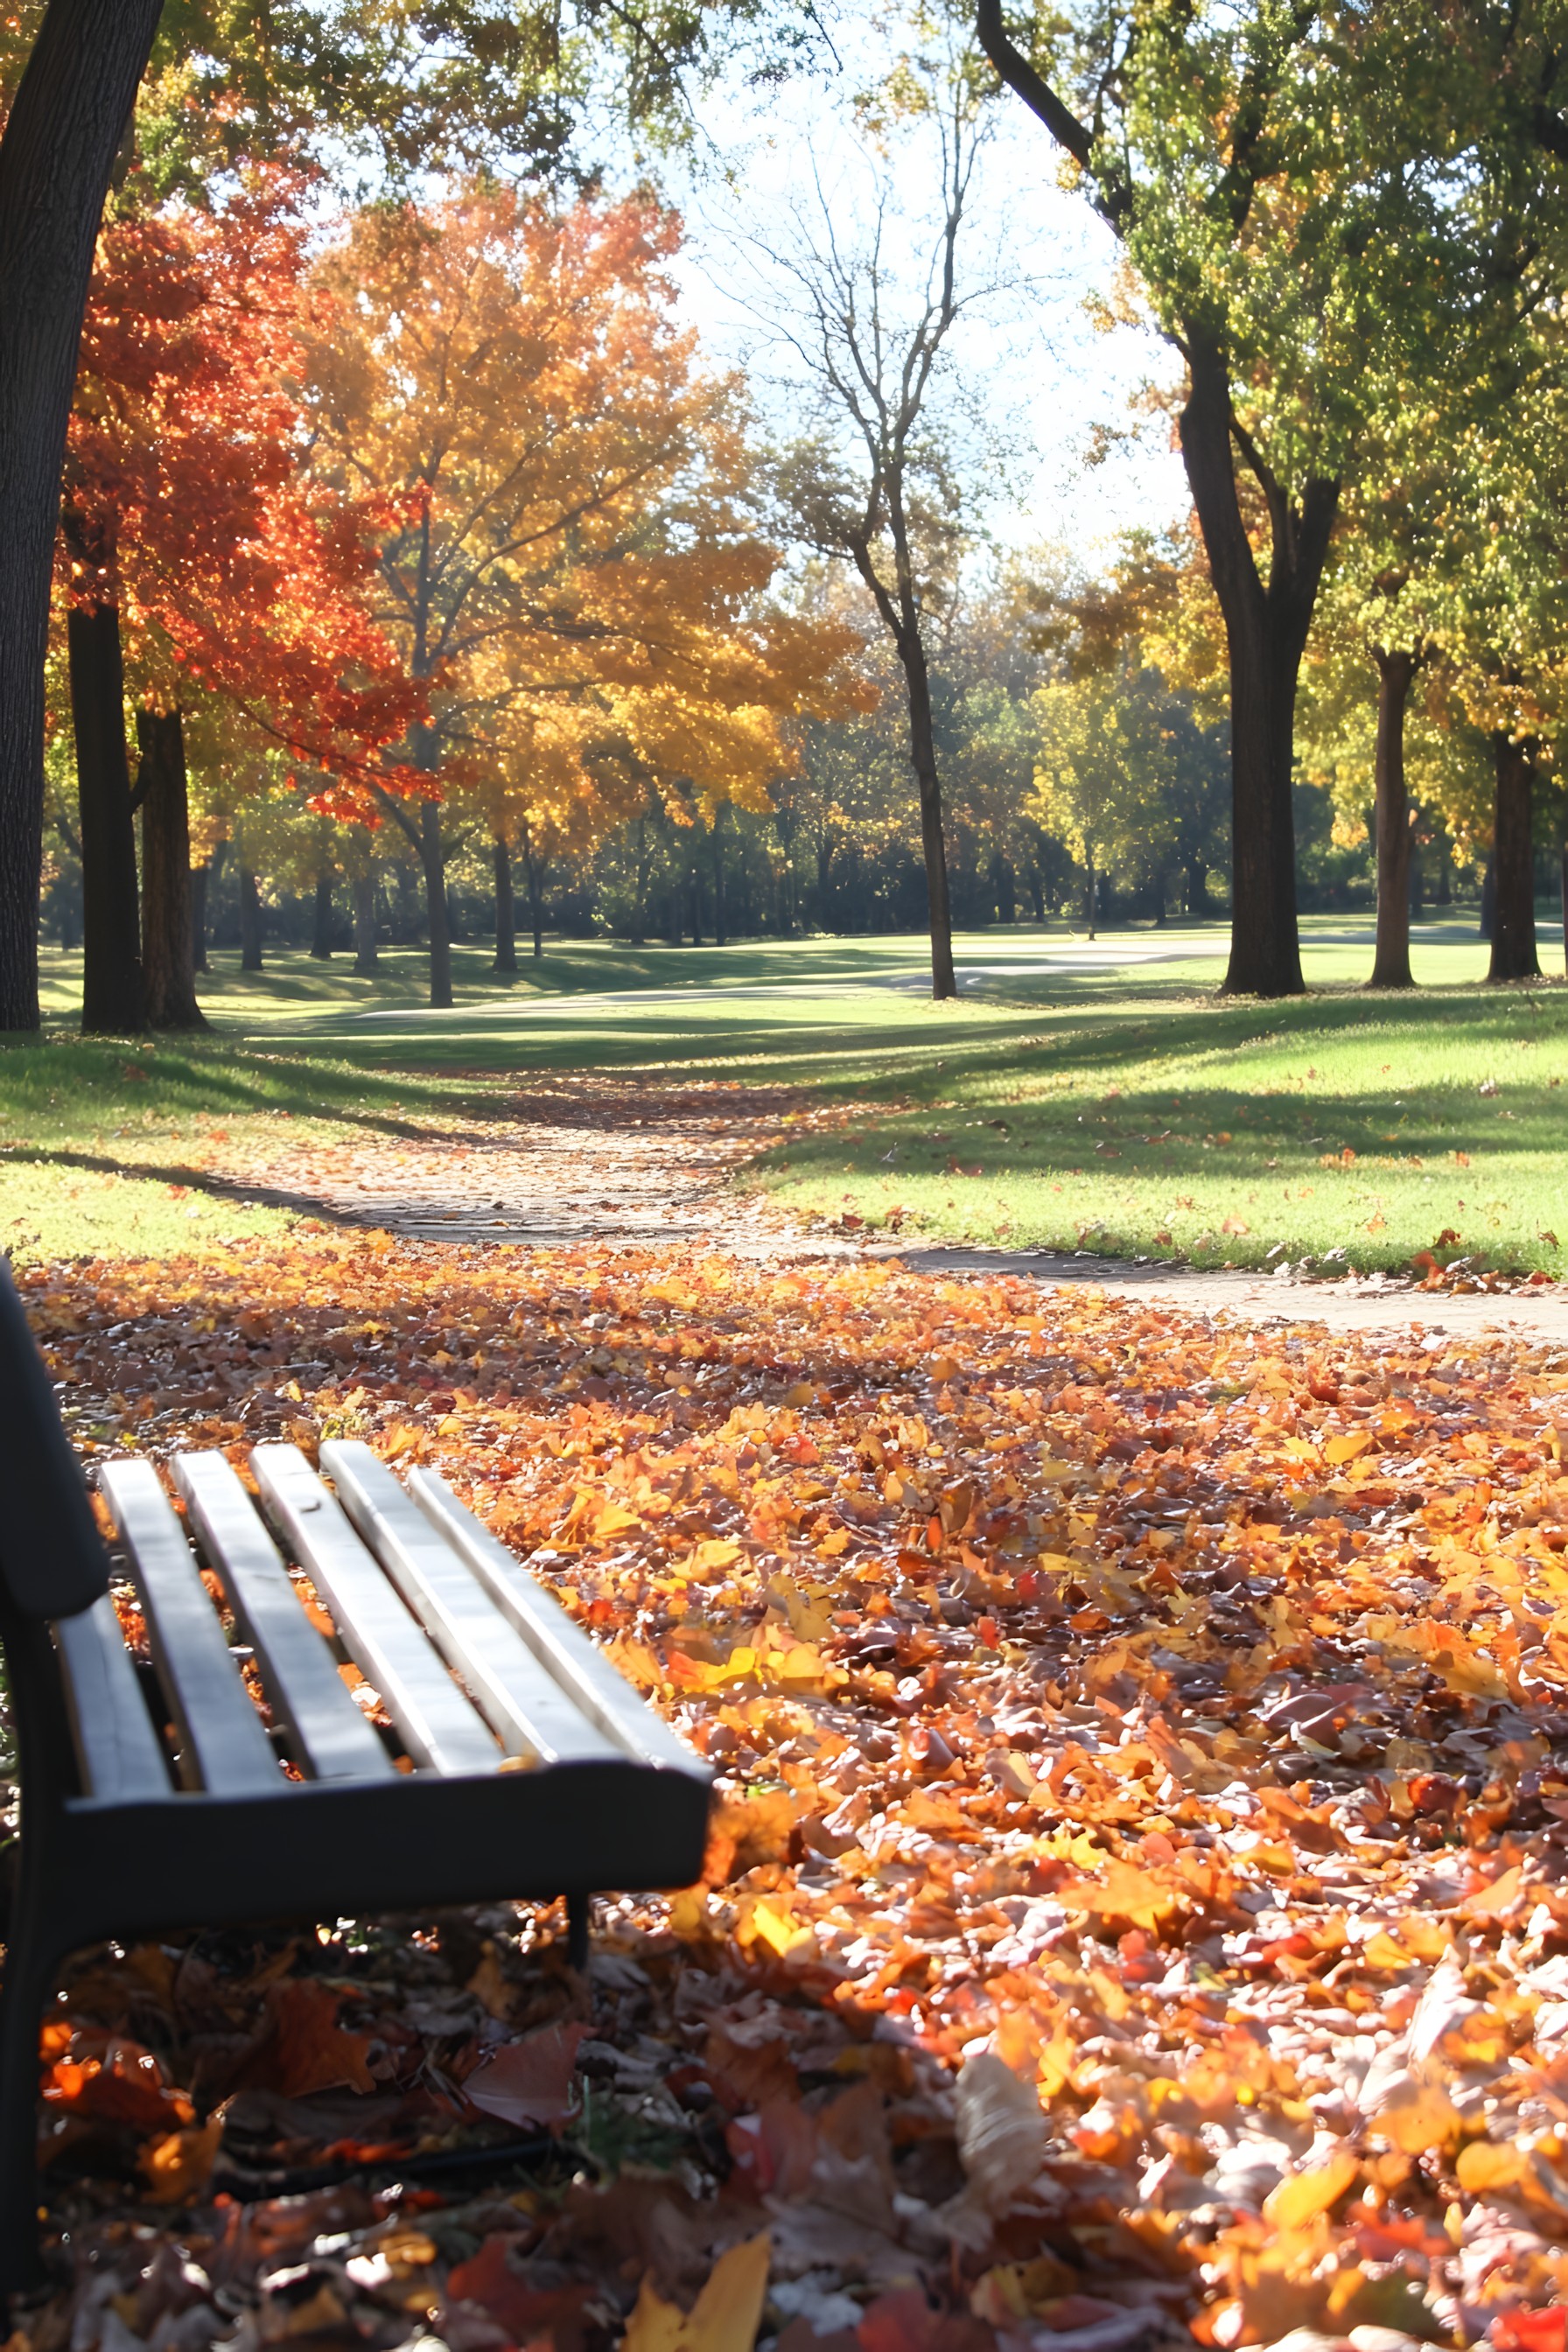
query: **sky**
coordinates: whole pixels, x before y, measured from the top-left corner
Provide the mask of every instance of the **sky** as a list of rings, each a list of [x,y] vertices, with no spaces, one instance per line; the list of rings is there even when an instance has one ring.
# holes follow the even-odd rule
[[[954,352],[964,386],[1016,446],[1005,470],[983,465],[979,487],[989,532],[1006,552],[1046,543],[1068,547],[1085,569],[1097,569],[1113,554],[1118,534],[1136,525],[1160,529],[1187,511],[1184,479],[1163,423],[1152,420],[1096,466],[1085,462],[1096,426],[1121,433],[1140,424],[1128,404],[1145,381],[1175,381],[1174,355],[1151,332],[1127,327],[1105,333],[1091,321],[1088,302],[1110,289],[1114,240],[1079,196],[1056,185],[1057,157],[1045,132],[1009,93],[995,100],[994,129],[978,168],[960,255],[960,281],[994,289],[959,331]],[[684,305],[713,356],[747,365],[764,419],[786,431],[795,412],[786,358],[756,317],[758,288],[768,273],[745,248],[748,233],[775,239],[791,206],[811,207],[814,172],[832,191],[836,222],[863,215],[871,183],[851,110],[865,59],[848,58],[841,74],[803,75],[764,95],[723,88],[702,100],[693,163],[665,174],[689,226],[679,276]],[[911,260],[931,206],[920,145],[895,135],[890,155],[907,213],[901,228]]]

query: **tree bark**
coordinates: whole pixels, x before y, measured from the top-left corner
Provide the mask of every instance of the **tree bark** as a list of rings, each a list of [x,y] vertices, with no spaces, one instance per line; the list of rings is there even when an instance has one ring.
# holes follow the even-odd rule
[[[206,905],[210,865],[205,862],[191,869],[190,882],[192,971],[195,973],[208,972]]]
[[[1339,498],[1338,481],[1315,477],[1294,507],[1261,459],[1254,464],[1269,509],[1271,542],[1268,582],[1262,580],[1248,538],[1237,492],[1228,370],[1221,344],[1206,329],[1194,328],[1188,335],[1189,389],[1179,424],[1182,453],[1226,633],[1229,667],[1233,812],[1232,943],[1224,992],[1279,996],[1303,992],[1297,918],[1292,773],[1294,709],[1299,672]]]
[[[453,1003],[450,937],[445,864],[445,851],[439,803],[430,799],[422,803],[417,844],[425,887],[429,939],[429,1004],[434,1008],[449,1008]]]
[[[1478,938],[1489,941],[1493,937],[1496,898],[1496,877],[1495,858],[1489,856],[1483,869],[1478,922]]]
[[[520,828],[520,844],[522,853],[532,941],[532,955],[535,961],[542,960],[542,862],[535,854],[528,826],[525,820]]]
[[[238,869],[239,919],[241,951],[241,971],[258,971],[263,969],[263,911],[257,877],[251,867],[242,859]]]
[[[1504,982],[1539,976],[1534,909],[1532,820],[1533,769],[1529,749],[1500,730],[1493,736],[1495,779],[1493,873],[1495,894],[1489,981]]]
[[[353,971],[356,976],[373,976],[378,971],[376,886],[374,870],[367,866],[363,870],[355,870],[351,876],[354,954]]]
[[[312,960],[331,960],[332,953],[331,937],[333,916],[333,879],[331,867],[323,866],[317,874],[314,896],[312,940],[310,953]]]
[[[1377,908],[1374,966],[1368,985],[1373,988],[1402,989],[1414,985],[1410,963],[1410,899],[1411,817],[1405,782],[1404,743],[1405,710],[1416,665],[1411,652],[1373,649],[1379,677],[1374,763]]]
[[[0,139],[0,510],[6,521],[0,541],[0,1031],[31,1031],[38,1026],[37,941],[44,781],[45,667],[61,468],[89,282],[104,196],[160,16],[161,0],[50,0]]]
[[[499,835],[493,843],[493,861],[496,908],[496,954],[492,969],[500,975],[515,975],[518,970],[515,929],[515,901],[509,844]]]
[[[142,794],[142,958],[147,1016],[153,1028],[200,1029],[207,1027],[195,996],[191,894],[188,784],[182,716],[178,709],[167,713],[143,709],[137,720],[141,763],[138,783]]]
[[[135,1034],[146,1025],[139,929],[136,853],[130,772],[125,736],[120,610],[110,603],[88,608],[72,607],[67,617],[68,657],[78,776],[84,932],[82,1029],[85,1034]],[[0,906],[0,929],[6,919]]]
[[[1093,942],[1097,936],[1096,923],[1098,876],[1094,850],[1091,843],[1086,845],[1086,870],[1085,917],[1089,940]]]
[[[710,848],[711,852],[715,946],[721,948],[726,944],[727,921],[726,916],[725,877],[721,825],[726,803],[720,803],[715,810],[711,832]]]
[[[952,922],[940,780],[936,761],[928,665],[918,628],[901,630],[897,646],[906,678],[911,758],[918,786],[928,904],[933,1002],[952,999],[957,993],[952,944]]]

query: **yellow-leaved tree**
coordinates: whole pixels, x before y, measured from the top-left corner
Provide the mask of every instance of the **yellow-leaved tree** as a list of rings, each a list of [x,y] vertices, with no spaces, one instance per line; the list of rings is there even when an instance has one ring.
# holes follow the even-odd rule
[[[542,856],[582,850],[658,794],[713,806],[729,798],[765,807],[768,783],[791,763],[779,722],[802,710],[826,714],[858,698],[845,669],[849,633],[778,612],[765,599],[780,557],[754,530],[747,493],[754,470],[739,382],[700,367],[694,336],[677,320],[668,268],[679,235],[672,217],[646,200],[555,210],[517,191],[467,182],[433,205],[375,205],[348,219],[322,254],[307,391],[320,467],[340,486],[383,501],[375,616],[429,701],[406,751],[429,781],[428,798],[412,802],[354,781],[323,796],[333,812],[400,824],[418,854],[426,882],[433,1005],[451,1003],[442,806],[453,803],[487,820],[498,846],[498,879],[510,899],[510,847]]]

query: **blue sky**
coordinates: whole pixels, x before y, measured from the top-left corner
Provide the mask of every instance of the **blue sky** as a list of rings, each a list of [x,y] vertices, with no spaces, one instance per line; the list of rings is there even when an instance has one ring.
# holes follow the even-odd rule
[[[1011,96],[1003,96],[977,175],[959,266],[975,286],[1006,281],[958,331],[954,351],[966,386],[1019,445],[1003,479],[982,466],[973,489],[996,543],[1009,551],[1046,542],[1068,547],[1086,568],[1096,568],[1128,526],[1161,527],[1187,509],[1181,467],[1157,424],[1092,467],[1084,459],[1096,425],[1121,431],[1135,424],[1129,400],[1146,379],[1175,380],[1174,356],[1152,334],[1134,329],[1099,331],[1089,314],[1088,301],[1111,286],[1114,242],[1079,197],[1056,185],[1056,157],[1044,132]],[[867,178],[853,125],[853,89],[865,77],[865,51],[838,76],[804,76],[763,96],[721,89],[703,101],[695,167],[672,171],[667,184],[689,220],[689,244],[680,272],[684,302],[713,355],[747,363],[765,417],[787,428],[792,406],[785,369],[743,297],[756,272],[738,258],[736,226],[770,230],[795,202],[810,201],[813,163],[849,215]],[[891,154],[900,185],[918,180],[920,153],[895,133]],[[926,191],[915,184],[908,193],[911,257]]]

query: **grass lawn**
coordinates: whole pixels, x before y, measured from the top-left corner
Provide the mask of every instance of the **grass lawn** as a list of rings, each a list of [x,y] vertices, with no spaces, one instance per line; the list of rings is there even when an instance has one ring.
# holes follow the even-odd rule
[[[47,1038],[0,1051],[0,1243],[23,1255],[166,1254],[277,1229],[285,1213],[179,1187],[192,1144],[295,1118],[300,1145],[368,1126],[405,1134],[503,1096],[527,1071],[638,1067],[806,1086],[847,1106],[842,1127],[801,1133],[760,1165],[754,1178],[800,1212],[853,1216],[926,1237],[1180,1257],[1200,1264],[1405,1266],[1418,1251],[1558,1273],[1567,1265],[1568,1192],[1562,1171],[1568,1065],[1568,987],[1487,991],[1484,949],[1468,922],[1418,928],[1415,994],[1371,996],[1356,985],[1369,961],[1365,921],[1319,917],[1303,926],[1310,997],[1274,1006],[1214,1001],[1226,942],[1217,927],[1112,932],[1092,945],[1058,926],[966,936],[957,944],[963,994],[939,1007],[923,996],[926,949],[920,938],[750,943],[723,950],[570,942],[500,983],[480,948],[458,950],[456,1008],[430,1013],[417,952],[389,953],[376,981],[285,953],[255,977],[222,955],[204,990],[211,1036],[119,1046],[70,1036],[74,959],[48,960]],[[1553,959],[1553,929],[1542,916],[1542,958]]]

